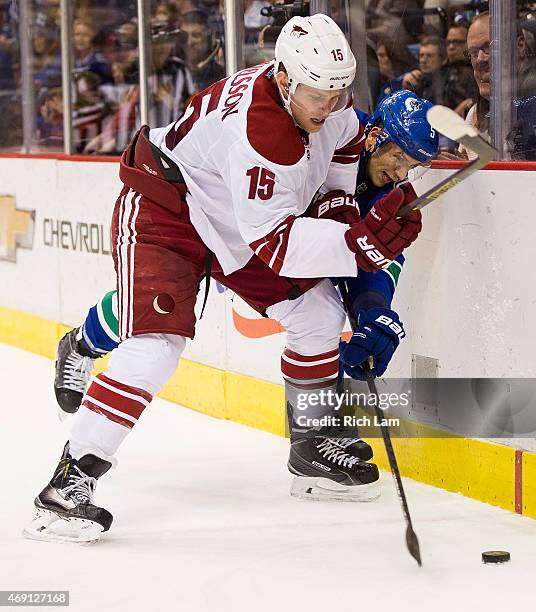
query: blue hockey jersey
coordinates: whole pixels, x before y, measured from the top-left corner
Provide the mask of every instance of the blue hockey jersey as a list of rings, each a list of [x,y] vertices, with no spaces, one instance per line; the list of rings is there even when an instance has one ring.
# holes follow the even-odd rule
[[[357,278],[344,278],[346,285],[353,316],[357,318],[358,311],[376,307],[390,308],[393,297],[404,262],[404,256],[400,254],[387,269],[371,273],[360,270]],[[394,184],[390,183],[380,188],[375,187],[366,175],[366,151],[362,151],[354,197],[358,203],[362,219],[366,215],[376,201],[393,189]],[[354,109],[361,124],[366,125],[370,116],[359,109]]]

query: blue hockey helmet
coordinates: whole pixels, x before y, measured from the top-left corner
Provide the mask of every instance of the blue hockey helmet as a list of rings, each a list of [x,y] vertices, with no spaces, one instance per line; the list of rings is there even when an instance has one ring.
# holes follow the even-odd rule
[[[419,97],[413,92],[406,90],[400,90],[385,98],[378,106],[376,110],[369,120],[366,127],[366,134],[373,127],[381,122],[382,130],[376,140],[376,149],[390,142],[392,142],[399,146],[406,154],[422,163],[429,163],[438,154],[439,138],[437,133],[430,125],[426,117],[427,111],[432,107],[432,103]]]

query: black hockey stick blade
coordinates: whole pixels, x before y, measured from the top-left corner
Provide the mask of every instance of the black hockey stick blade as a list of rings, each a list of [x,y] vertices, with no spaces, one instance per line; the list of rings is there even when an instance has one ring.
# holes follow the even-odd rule
[[[452,140],[456,141],[477,154],[477,158],[450,176],[441,181],[435,186],[399,211],[398,218],[405,218],[411,211],[421,209],[432,202],[495,159],[497,152],[479,133],[476,129],[466,123],[459,115],[449,108],[439,105],[435,105],[427,112],[427,118],[432,127]]]
[[[422,563],[421,558],[419,542],[416,534],[413,529],[411,524],[409,524],[406,529],[406,541],[407,547],[411,555],[417,562],[419,567],[422,567]]]
[[[413,528],[408,505],[391,439],[388,426],[381,424],[380,427],[390,466],[399,500],[401,504],[406,525],[406,543],[408,550],[411,555],[417,562],[420,568],[422,565],[419,542],[416,534]],[[384,423],[385,416],[383,411],[379,406],[379,396],[374,377],[371,371],[370,364],[366,361],[363,365],[367,378],[367,382],[370,392],[377,400],[374,404],[374,409],[377,417],[380,423]]]

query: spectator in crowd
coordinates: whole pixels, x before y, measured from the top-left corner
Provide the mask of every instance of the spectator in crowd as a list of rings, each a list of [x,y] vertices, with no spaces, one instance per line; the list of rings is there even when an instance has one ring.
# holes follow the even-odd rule
[[[99,89],[100,82],[100,78],[95,72],[77,72],[74,77],[75,93],[72,110],[73,132],[73,140],[75,144],[75,149],[77,153],[83,152],[86,145],[90,141],[102,131],[104,118],[109,114],[110,107],[106,102],[104,95]]]
[[[36,19],[31,30],[32,46],[32,69],[34,80],[34,86],[37,94],[41,88],[52,89],[61,86],[61,64],[59,28],[51,19],[46,17],[42,12],[36,15]]]
[[[131,87],[136,84],[137,73],[135,68],[138,60],[137,37],[137,24],[135,20],[131,20],[121,24],[116,30],[114,38],[113,50],[111,53],[111,72],[112,82],[99,85],[99,89],[115,112]]]
[[[519,29],[517,41],[518,55],[518,98],[525,99],[536,95],[536,58],[531,47],[527,42],[522,30]]]
[[[18,71],[19,61],[18,57],[19,53],[17,41],[12,35],[11,30],[8,26],[4,26],[0,32],[0,90],[12,90],[16,88],[16,75]]]
[[[456,111],[460,116],[465,117],[477,97],[477,89],[471,66],[466,57],[468,26],[462,23],[453,25],[448,31],[446,41],[448,62],[442,70],[442,79],[443,83],[442,92],[438,102]]]
[[[425,29],[429,35],[432,34],[432,29],[437,30],[437,19],[436,15],[440,13],[438,12],[434,15],[430,9],[434,9],[441,12],[445,16],[448,23],[450,24],[455,22],[455,15],[458,10],[463,11],[470,5],[470,0],[426,0],[424,8],[430,11],[425,17]],[[442,32],[438,31],[435,32],[436,35],[446,36],[447,28],[445,28]]]
[[[173,54],[180,31],[171,24],[153,20],[152,31],[152,56],[153,66],[148,79],[149,90],[151,97],[149,107],[149,125],[166,125],[178,117],[189,99],[197,90],[194,79],[183,61]],[[118,70],[119,78],[127,86],[119,103],[115,102],[118,111],[106,119],[104,130],[85,147],[85,153],[118,153],[122,151],[140,125],[139,110],[139,84],[138,67],[137,62]]]
[[[536,159],[535,127],[536,115],[535,101],[536,91],[536,70],[535,59],[529,53],[520,27],[517,42],[517,63],[518,71],[516,103],[518,121],[508,138],[512,157],[519,159]],[[470,59],[479,93],[476,102],[471,108],[467,116],[466,121],[478,129],[489,140],[489,119],[491,90],[490,77],[490,31],[491,27],[489,13],[482,13],[474,19],[469,29],[467,40],[467,53]],[[462,148],[461,151],[471,157],[472,153]]]
[[[268,25],[262,29],[259,33],[257,46],[260,55],[258,63],[263,62],[267,62],[273,60],[275,56],[275,43],[282,29],[282,26],[276,26]]]
[[[415,68],[417,63],[415,58],[406,45],[400,44],[397,40],[390,38],[384,38],[379,41],[377,46],[376,53],[378,64],[378,70],[380,75],[379,90],[379,95],[376,100],[376,106],[386,97],[403,88],[402,82],[405,74]]]
[[[224,0],[197,0],[195,8],[199,10],[204,11],[207,16],[207,26],[213,36],[223,44],[224,38],[224,21],[223,17],[224,13]],[[183,15],[187,12],[183,10]]]
[[[41,148],[59,150],[63,149],[63,117],[62,92],[60,87],[50,89],[44,88],[39,92],[37,100],[38,110],[34,132],[37,145]]]
[[[90,21],[85,19],[76,19],[73,24],[74,74],[79,73],[90,72],[94,74],[99,78],[101,83],[106,83],[111,82],[111,67],[100,52],[96,49],[94,44],[96,32]]]
[[[421,11],[424,7],[425,0],[368,0],[366,8],[366,22],[367,34],[375,43],[381,38],[392,36],[395,32],[399,44],[408,44],[417,41],[423,29],[424,18]]]
[[[177,25],[179,16],[179,12],[176,5],[170,2],[159,2],[155,9],[153,16],[154,21],[158,22],[167,23],[173,25]]]
[[[244,23],[246,29],[257,30],[257,31],[271,24],[272,20],[271,18],[263,15],[260,11],[264,8],[270,7],[274,3],[267,0],[246,0],[245,4]]]
[[[246,10],[245,18],[246,38],[245,61],[247,68],[265,62],[273,60],[275,51],[275,42],[283,26],[274,24],[274,17],[262,15],[260,11],[264,8],[268,8],[276,4],[281,4],[283,0],[253,0]]]
[[[442,68],[447,64],[447,50],[444,40],[436,36],[431,36],[423,39],[419,51],[419,68],[408,73],[403,78],[403,88],[413,91],[419,96],[436,104],[441,97],[443,85],[442,74]]]
[[[518,119],[517,131],[521,135],[513,144],[513,158],[527,159],[532,160],[536,159],[536,64],[536,3],[532,2],[525,6],[521,15],[521,33],[518,43],[520,51],[523,56],[520,63],[520,79],[522,83],[517,111]]]
[[[521,30],[529,53],[532,56],[536,56],[536,2],[528,2],[528,3],[520,7],[520,13],[519,17]]]
[[[135,17],[137,13],[137,9],[136,2],[123,0],[76,0],[74,3],[74,20],[79,19],[89,21],[94,24],[99,24],[99,29],[102,30],[112,29],[122,22]],[[59,4],[59,0],[53,0]]]
[[[21,96],[18,92],[4,92],[0,97],[0,149],[3,151],[19,151],[23,142],[22,123],[23,119],[22,114]]]
[[[179,15],[183,14],[189,11],[194,10],[199,8],[199,4],[198,0],[171,0],[170,4],[173,4],[178,14]]]
[[[225,69],[217,60],[221,44],[209,27],[208,14],[202,10],[194,10],[183,14],[181,22],[181,30],[186,36],[182,49],[186,66],[193,80],[193,87],[195,91],[203,90],[211,84],[225,77]]]
[[[60,9],[60,0],[37,0],[33,3],[36,10],[48,20],[56,26],[59,32],[61,18]]]
[[[440,104],[451,108],[464,118],[476,98],[477,92],[472,69],[465,56],[467,33],[467,28],[463,25],[454,25],[448,30],[446,43],[438,37],[428,37],[423,39],[419,53],[419,69],[408,73],[403,80],[403,88],[413,90],[420,96],[431,101],[435,104]]]
[[[490,140],[489,131],[489,103],[491,91],[490,86],[490,32],[489,15],[485,13],[473,19],[468,31],[466,53],[471,63],[475,82],[478,89],[477,98],[467,113],[466,122],[476,128],[486,140]],[[474,153],[461,146],[459,150],[459,156],[466,158],[474,158]]]
[[[22,108],[19,84],[20,80],[20,65],[18,41],[12,24],[7,18],[5,10],[0,12],[0,151],[12,151],[20,149],[23,140],[22,131]]]
[[[150,107],[150,125],[166,125],[177,118],[181,113],[186,103],[196,90],[190,74],[185,68],[183,63],[174,53],[178,31],[169,23],[155,22],[152,28],[152,53],[153,69],[149,79],[149,90],[152,96]]]

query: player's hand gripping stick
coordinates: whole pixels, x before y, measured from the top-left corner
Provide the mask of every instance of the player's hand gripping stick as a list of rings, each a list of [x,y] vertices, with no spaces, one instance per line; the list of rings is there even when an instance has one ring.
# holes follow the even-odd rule
[[[373,272],[388,267],[393,260],[406,248],[410,246],[417,237],[422,228],[421,215],[419,211],[410,211],[401,222],[396,219],[400,208],[413,197],[413,190],[409,191],[408,186],[404,185],[404,188],[396,188],[376,202],[362,221],[352,224],[345,234],[347,246],[355,254],[357,266],[366,272]]]

